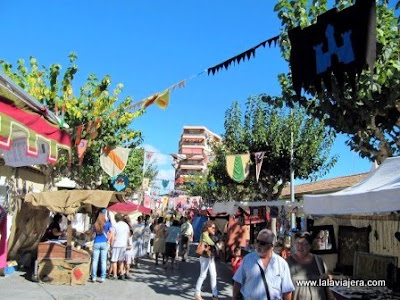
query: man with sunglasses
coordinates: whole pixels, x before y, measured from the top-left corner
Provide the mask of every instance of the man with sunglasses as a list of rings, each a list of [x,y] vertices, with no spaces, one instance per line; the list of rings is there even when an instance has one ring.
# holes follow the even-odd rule
[[[233,278],[234,282],[233,295],[233,300],[243,299],[248,300],[273,300],[282,299],[287,300],[291,299],[292,293],[295,289],[291,280],[289,267],[286,261],[278,255],[273,252],[273,248],[275,241],[275,236],[271,230],[267,229],[263,229],[259,233],[257,237],[256,251],[245,256],[243,261]]]

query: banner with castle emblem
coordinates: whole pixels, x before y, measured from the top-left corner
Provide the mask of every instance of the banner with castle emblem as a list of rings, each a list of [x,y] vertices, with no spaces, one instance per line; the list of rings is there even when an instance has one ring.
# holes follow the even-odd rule
[[[248,153],[249,154],[233,155],[227,155],[226,158],[226,166],[227,172],[230,177],[230,178],[239,183],[242,182],[248,177],[249,173],[250,154]]]
[[[356,75],[359,75],[367,63],[371,72],[371,79],[376,55],[376,13],[375,0],[357,0],[356,4],[340,11],[335,8],[328,11],[317,18],[317,23],[305,28],[296,27],[288,32],[291,45],[290,63],[291,67],[293,87],[298,97],[300,97],[302,87],[306,90],[313,88],[320,93],[325,87],[330,93],[332,90],[332,73],[338,83],[333,87],[342,92],[344,88],[344,82],[347,74],[348,82],[355,91]]]

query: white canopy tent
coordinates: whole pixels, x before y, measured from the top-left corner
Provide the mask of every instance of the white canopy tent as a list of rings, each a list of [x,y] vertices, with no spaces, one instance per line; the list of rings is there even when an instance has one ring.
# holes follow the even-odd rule
[[[357,184],[341,191],[329,194],[317,195],[304,195],[304,210],[305,214],[320,215],[369,214],[378,213],[386,213],[400,210],[400,157],[393,157],[385,160],[377,169],[373,171],[363,180]]]
[[[239,207],[243,209],[247,209],[251,207],[255,207],[278,206],[283,206],[289,208],[289,209],[297,207],[300,208],[303,206],[298,202],[294,202],[279,200],[277,201],[257,201],[247,202],[243,201],[239,202],[217,202],[214,204],[212,209],[214,214],[222,213],[226,213],[231,215],[235,215]]]

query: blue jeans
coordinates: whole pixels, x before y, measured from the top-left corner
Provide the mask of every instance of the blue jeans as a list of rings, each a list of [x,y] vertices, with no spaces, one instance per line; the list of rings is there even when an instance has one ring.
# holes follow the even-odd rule
[[[101,279],[105,279],[106,275],[107,263],[108,243],[107,242],[104,242],[100,243],[94,243],[93,247],[92,268],[92,279],[96,279],[99,260],[99,256],[100,257],[101,267]]]

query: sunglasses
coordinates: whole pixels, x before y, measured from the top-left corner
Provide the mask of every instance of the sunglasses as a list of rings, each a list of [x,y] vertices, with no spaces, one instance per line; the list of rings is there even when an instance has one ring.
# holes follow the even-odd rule
[[[257,239],[256,241],[259,245],[264,246],[268,245],[272,245],[273,244],[263,241]]]

